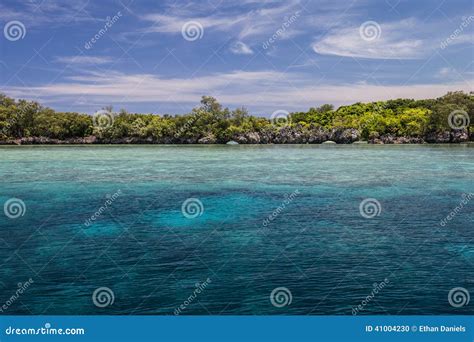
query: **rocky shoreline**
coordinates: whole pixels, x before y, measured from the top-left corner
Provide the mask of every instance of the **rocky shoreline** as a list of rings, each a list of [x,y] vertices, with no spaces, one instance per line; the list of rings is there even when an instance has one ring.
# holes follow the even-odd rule
[[[231,141],[241,144],[319,144],[327,142],[334,142],[338,144],[350,144],[358,142],[362,142],[359,131],[355,129],[335,129],[328,131],[321,128],[306,129],[302,129],[298,127],[284,127],[277,132],[273,131],[250,132],[236,135],[226,141],[219,141],[211,134],[199,138],[165,137],[160,139],[131,137],[116,139],[99,138],[95,136],[65,139],[63,140],[44,137],[29,137],[25,138],[0,141],[0,145],[72,145],[105,144],[224,144]],[[388,135],[373,137],[366,142],[370,144],[400,144],[449,143],[461,143],[474,141],[474,134],[469,134],[467,129],[441,132],[434,132],[426,134],[424,137],[408,137]]]

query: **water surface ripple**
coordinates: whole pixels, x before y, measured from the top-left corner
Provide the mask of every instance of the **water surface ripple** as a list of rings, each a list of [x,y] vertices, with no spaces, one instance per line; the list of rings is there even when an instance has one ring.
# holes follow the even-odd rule
[[[474,193],[474,148],[468,145],[350,146],[278,146],[62,146],[0,147],[0,202],[2,206],[11,198],[22,199],[26,209],[24,215],[14,219],[0,214],[0,304],[8,303],[2,314],[172,314],[183,304],[182,314],[351,314],[361,304],[358,314],[473,314],[473,302],[458,308],[449,304],[448,293],[452,288],[463,287],[474,295],[474,238],[473,223],[474,199],[463,206],[444,226],[440,224],[463,200],[463,194]],[[291,292],[291,304],[280,307],[271,304],[270,295],[276,287],[284,287]],[[112,289],[114,301],[105,307],[94,306],[93,293],[100,286]],[[182,203],[189,198],[199,199],[204,209],[195,219],[182,214]],[[366,218],[360,212],[360,203],[369,197],[380,204],[374,217]],[[34,282],[16,299],[17,289],[31,278]],[[112,202],[88,225],[83,224],[107,202]],[[385,286],[368,300],[376,285],[383,282]],[[195,285],[205,283],[209,277],[210,282],[197,294]]]

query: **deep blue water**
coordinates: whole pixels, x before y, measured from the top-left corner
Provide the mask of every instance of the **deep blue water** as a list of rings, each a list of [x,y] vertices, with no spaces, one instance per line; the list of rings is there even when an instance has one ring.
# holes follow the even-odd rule
[[[351,314],[372,292],[375,284],[385,283],[382,289],[365,303],[358,314],[474,314],[474,299],[460,308],[449,305],[448,296],[450,289],[461,287],[474,295],[474,198],[463,205],[444,226],[440,224],[474,189],[474,145],[344,146],[150,146],[0,147],[0,203],[3,207],[12,197],[24,202],[24,215],[13,219],[0,210],[0,304],[9,303],[2,314],[171,314],[187,300],[181,314]],[[92,299],[94,290],[107,286],[114,294],[113,304],[97,308]],[[277,287],[286,287],[291,294],[291,303],[282,307],[273,306],[269,296]],[[358,207],[367,197],[378,201],[377,216],[365,218]],[[200,216],[188,219],[182,212],[182,203],[189,198],[199,199],[196,208]],[[8,299],[31,278],[34,282],[13,301]],[[102,208],[108,199],[109,203],[88,226],[83,223]],[[196,294],[196,283],[204,283],[209,278],[205,288]]]

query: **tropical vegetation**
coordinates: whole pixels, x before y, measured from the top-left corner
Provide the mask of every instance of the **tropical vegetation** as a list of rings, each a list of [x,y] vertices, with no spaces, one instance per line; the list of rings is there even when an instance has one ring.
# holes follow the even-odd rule
[[[99,143],[129,142],[172,143],[225,143],[232,140],[245,143],[321,142],[321,139],[310,139],[314,132],[326,132],[325,140],[329,140],[335,131],[349,130],[354,137],[348,140],[366,140],[373,141],[386,136],[426,139],[429,135],[461,131],[470,139],[474,121],[474,94],[457,91],[446,94],[439,98],[422,100],[402,99],[364,103],[357,103],[337,108],[329,104],[311,108],[306,112],[294,112],[272,118],[261,116],[251,116],[244,107],[232,110],[225,108],[213,97],[203,96],[200,105],[186,115],[133,114],[123,110],[113,114],[112,107],[107,107],[93,115],[70,112],[57,112],[34,101],[16,100],[0,94],[0,141],[5,142],[36,137],[60,141],[90,137]]]

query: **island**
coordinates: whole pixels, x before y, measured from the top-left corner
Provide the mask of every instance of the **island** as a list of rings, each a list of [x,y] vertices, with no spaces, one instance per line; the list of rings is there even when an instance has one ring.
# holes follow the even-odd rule
[[[230,145],[249,144],[343,144],[360,143],[383,144],[461,143],[474,141],[474,94],[455,90],[435,99],[399,99],[341,106],[336,109],[333,105],[327,104],[311,108],[306,112],[289,112],[280,109],[269,115],[253,116],[243,107],[232,110],[223,107],[213,96],[203,96],[200,105],[185,115],[156,114],[152,113],[144,114],[130,113],[123,109],[116,113],[110,105],[92,115],[73,112],[57,112],[34,101],[18,100],[0,94],[0,145],[60,144],[226,144]]]

